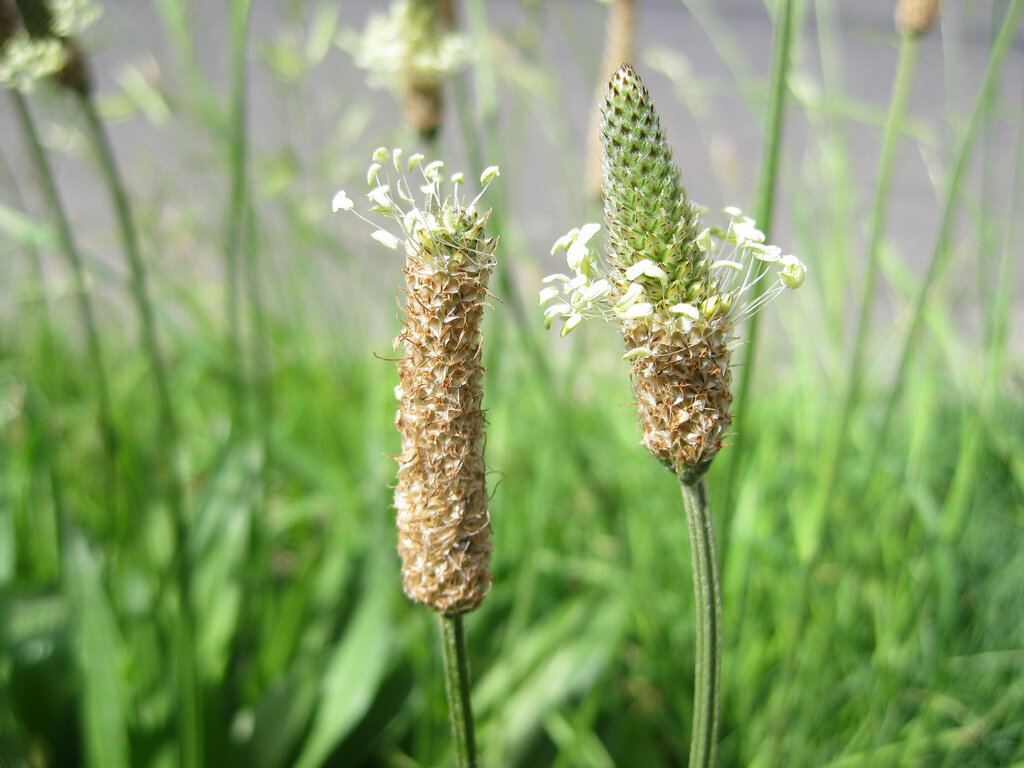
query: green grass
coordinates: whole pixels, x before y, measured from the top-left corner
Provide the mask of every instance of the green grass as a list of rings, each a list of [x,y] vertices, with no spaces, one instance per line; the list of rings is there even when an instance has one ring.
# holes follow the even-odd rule
[[[895,322],[875,315],[865,334],[862,376],[839,452],[829,450],[853,349],[871,203],[849,193],[843,176],[856,163],[845,132],[866,123],[881,141],[885,104],[867,107],[843,94],[837,60],[830,60],[818,99],[800,90],[787,118],[811,133],[806,157],[780,156],[776,214],[791,222],[796,242],[784,244],[811,267],[806,287],[768,310],[743,423],[744,462],[731,468],[728,448],[707,476],[723,581],[722,766],[1014,766],[1024,758],[1024,362],[1011,341],[1016,220],[1024,177],[1013,179],[1012,200],[993,199],[987,175],[966,173],[946,190],[957,157],[947,145],[932,204],[952,206],[941,259],[926,290],[884,233],[877,248],[880,290],[893,303]],[[405,138],[364,128],[359,105],[311,105],[309,118],[295,113],[279,145],[263,146],[239,123],[246,2],[235,3],[232,94],[222,98],[191,57],[187,7],[165,0],[159,8],[174,54],[162,98],[173,107],[169,123],[146,129],[169,138],[188,129],[217,204],[198,210],[175,178],[157,195],[143,179],[127,174],[178,433],[198,701],[199,765],[432,767],[453,762],[436,621],[402,595],[390,498],[398,446],[394,417],[393,315],[402,264],[326,215],[335,188],[357,189],[370,150]],[[36,205],[36,179],[0,180],[3,323],[0,327],[0,764],[13,766],[178,766],[181,615],[174,533],[178,520],[150,364],[140,349],[130,284],[96,254],[117,236],[71,220],[91,279],[106,378],[100,381],[47,208]],[[465,621],[483,766],[685,766],[693,704],[694,630],[688,530],[673,476],[643,454],[616,332],[592,327],[575,339],[545,339],[530,285],[542,268],[532,259],[514,194],[496,196],[505,273],[485,326],[495,583],[492,594]],[[556,99],[558,83],[531,72],[538,93],[505,84],[509,61],[492,58],[466,74],[443,146],[499,165],[513,185],[517,147],[478,127],[476,113],[504,132],[516,108]],[[275,39],[251,39],[248,67],[290,77],[288,99],[309,104],[312,75],[352,66],[341,53],[319,58],[305,41],[332,18],[303,3]],[[978,309],[973,280],[966,305],[956,274],[977,274],[984,243],[986,270],[1000,275],[982,336],[956,320]],[[977,133],[1007,122],[1021,130],[1020,98],[1010,87],[980,102]],[[65,96],[48,92],[29,100],[38,122],[87,130]],[[914,159],[945,126],[924,125],[911,97],[897,156]],[[117,436],[115,504],[98,420],[101,387],[107,387]],[[768,83],[730,62],[754,114],[763,114]],[[717,50],[735,50],[738,40],[702,5],[700,15]],[[834,7],[817,2],[821,47],[833,57]],[[237,272],[234,299],[203,270],[219,267],[221,253]],[[487,6],[476,1],[464,13],[473,35],[488,34]],[[551,184],[570,189],[583,151],[552,172]],[[910,328],[914,328],[913,362],[891,379]],[[566,199],[564,228],[579,224],[583,199]],[[838,461],[829,499],[814,521],[830,461]],[[549,136],[567,136],[566,119],[549,110]],[[102,184],[87,158],[60,157]],[[323,146],[309,146],[308,133],[328,118]],[[597,62],[597,39],[581,42],[581,60]],[[1004,150],[1019,169],[1024,141]],[[818,51],[794,49],[794,69]],[[811,12],[797,2],[796,31]],[[887,439],[877,438],[893,400]],[[526,33],[505,43],[531,49]],[[44,286],[31,258],[39,250]],[[804,192],[805,174],[821,185]]]

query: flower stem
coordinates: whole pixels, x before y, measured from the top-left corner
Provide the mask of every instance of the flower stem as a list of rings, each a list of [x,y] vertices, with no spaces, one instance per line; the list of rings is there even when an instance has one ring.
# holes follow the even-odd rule
[[[476,768],[478,761],[476,750],[473,718],[470,699],[469,669],[462,614],[440,614],[447,697],[455,747],[457,768]]]
[[[720,702],[721,676],[721,603],[720,580],[716,559],[714,535],[705,481],[702,476],[694,483],[680,482],[691,546],[696,621],[695,698],[689,762],[689,768],[711,768],[715,763]]]
[[[24,97],[17,91],[11,91],[21,127],[28,141],[31,156],[43,188],[44,195],[54,218],[59,247],[72,271],[79,313],[85,331],[87,350],[96,380],[99,428],[103,448],[107,461],[107,504],[112,515],[116,506],[117,437],[112,413],[111,398],[95,311],[90,292],[88,276],[80,253],[74,241],[70,224],[58,193],[52,170]]]

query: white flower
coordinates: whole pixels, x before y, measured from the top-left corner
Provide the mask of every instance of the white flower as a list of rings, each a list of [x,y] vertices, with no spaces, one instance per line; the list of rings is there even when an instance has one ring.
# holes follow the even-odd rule
[[[344,190],[339,190],[332,200],[332,211],[334,212],[351,210],[355,203],[350,199]]]
[[[560,290],[556,287],[548,286],[550,287],[543,288],[539,293],[540,301],[538,302],[542,305],[556,297],[560,294]]]
[[[468,234],[464,224],[464,215],[475,216],[478,224],[484,217],[472,212],[486,190],[487,183],[469,206],[456,197],[459,191],[457,184],[465,182],[463,174],[453,174],[453,192],[442,197],[442,161],[435,161],[422,166],[423,154],[414,154],[404,164],[402,149],[391,150],[382,146],[375,150],[366,177],[371,188],[366,197],[372,204],[369,211],[391,218],[398,226],[399,234],[380,228],[357,210],[354,202],[343,189],[332,199],[332,210],[352,213],[376,229],[370,236],[389,249],[398,250],[403,243],[408,254],[438,262],[434,265],[442,268],[451,263],[462,263],[468,258],[481,257],[480,265],[492,262],[492,254],[481,252],[482,245],[473,239],[478,235]],[[405,173],[416,171],[428,183],[420,187],[425,197],[420,204],[412,197],[410,180]],[[499,174],[494,172],[485,175],[489,181]]]
[[[561,333],[565,335],[586,318],[599,318],[613,323],[648,318],[654,324],[688,332],[695,324],[709,322],[725,317],[735,323],[753,314],[785,289],[795,289],[804,282],[806,268],[795,256],[783,255],[781,249],[764,243],[764,234],[738,208],[728,207],[724,212],[731,217],[728,228],[711,227],[701,231],[696,242],[705,256],[709,278],[670,276],[662,266],[650,259],[641,259],[613,276],[609,274],[610,267],[588,244],[600,226],[592,223],[570,231],[555,241],[550,253],[565,249],[567,262],[575,276],[551,275],[542,280],[547,287],[541,291],[541,305],[561,299],[545,308],[545,320],[548,327],[556,316],[566,321]],[[749,298],[760,281],[768,278],[773,270],[775,279],[753,299]],[[679,301],[679,296],[688,296],[687,301]]]
[[[799,288],[803,284],[806,274],[806,267],[798,258],[792,255],[786,255],[781,258],[782,268],[779,273],[780,279],[786,288],[793,289]]]
[[[500,168],[496,165],[492,165],[485,169],[480,176],[480,184],[485,185],[488,183],[494,178],[500,175]]]
[[[651,260],[647,259],[643,259],[633,264],[627,269],[625,274],[627,279],[633,281],[642,276],[654,278],[663,283],[667,281],[668,277],[667,273]]]
[[[618,313],[621,318],[626,319],[634,319],[649,316],[653,314],[654,309],[652,304],[645,302],[634,304],[623,311]]]
[[[669,308],[671,312],[681,315],[695,321],[700,318],[700,313],[696,306],[686,303],[680,303],[674,305]]]
[[[378,230],[372,233],[371,237],[391,249],[396,251],[401,240],[392,234],[384,230]]]
[[[631,283],[626,291],[613,308],[617,311],[624,310],[631,306],[638,301],[644,292],[643,286],[638,283]]]

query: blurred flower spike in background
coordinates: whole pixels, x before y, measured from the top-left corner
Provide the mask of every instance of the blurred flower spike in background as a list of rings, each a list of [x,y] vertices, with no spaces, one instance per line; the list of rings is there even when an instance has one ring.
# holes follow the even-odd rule
[[[38,28],[38,24],[29,23],[21,24],[13,0],[0,0],[0,87],[16,89],[24,93],[32,92],[40,80],[58,74],[68,63],[72,50],[66,41],[79,35],[102,16],[103,7],[91,0],[39,0],[24,4],[24,11],[32,10],[35,19],[45,20],[46,29]]]

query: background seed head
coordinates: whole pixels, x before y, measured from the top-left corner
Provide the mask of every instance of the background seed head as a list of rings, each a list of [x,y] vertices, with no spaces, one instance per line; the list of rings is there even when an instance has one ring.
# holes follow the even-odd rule
[[[899,0],[895,14],[897,28],[902,34],[911,35],[917,35],[923,33],[933,24],[939,13],[939,0]]]

